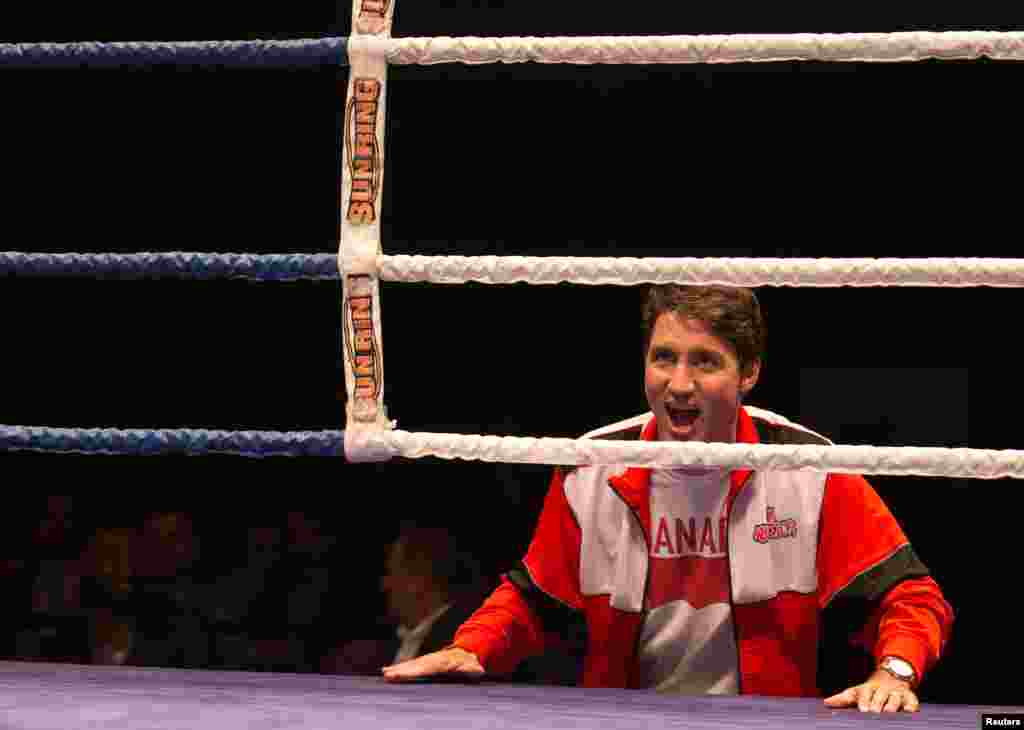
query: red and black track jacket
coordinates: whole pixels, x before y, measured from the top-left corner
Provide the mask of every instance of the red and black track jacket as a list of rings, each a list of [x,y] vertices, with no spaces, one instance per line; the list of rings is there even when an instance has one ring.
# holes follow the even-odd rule
[[[878,658],[892,654],[908,660],[921,678],[937,661],[950,634],[953,611],[886,506],[866,480],[851,474],[733,471],[727,504],[729,577],[741,693],[784,696],[819,696],[816,678],[821,611],[835,605],[861,607],[862,625],[851,627],[851,638]],[[504,576],[501,585],[455,634],[454,644],[474,653],[489,673],[502,674],[513,670],[521,660],[557,646],[567,621],[583,615],[588,637],[581,684],[588,687],[635,687],[634,666],[646,599],[651,536],[649,469],[589,465],[569,470],[556,470],[531,544],[521,566]],[[737,441],[747,443],[829,443],[824,438],[767,411],[746,406],[739,410]],[[591,433],[589,437],[654,439],[654,418],[646,414]],[[785,539],[765,539],[767,518],[795,520],[794,529],[783,531]]]

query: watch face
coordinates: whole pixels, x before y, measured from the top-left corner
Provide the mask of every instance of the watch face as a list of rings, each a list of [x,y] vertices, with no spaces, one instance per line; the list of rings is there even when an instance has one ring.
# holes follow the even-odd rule
[[[885,662],[885,666],[902,677],[906,677],[908,678],[913,676],[913,668],[905,661],[900,659],[890,658]]]

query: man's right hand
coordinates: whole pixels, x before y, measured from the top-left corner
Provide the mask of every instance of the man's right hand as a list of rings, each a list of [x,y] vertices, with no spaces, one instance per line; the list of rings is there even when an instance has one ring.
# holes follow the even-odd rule
[[[482,677],[486,673],[475,654],[457,647],[450,647],[440,651],[425,655],[394,665],[383,667],[382,672],[385,680],[391,682],[402,682],[437,676],[460,677],[470,680]]]

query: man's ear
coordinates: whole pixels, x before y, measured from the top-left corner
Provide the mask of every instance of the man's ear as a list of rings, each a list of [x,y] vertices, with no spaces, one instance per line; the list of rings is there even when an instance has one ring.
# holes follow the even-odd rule
[[[739,388],[741,397],[746,397],[756,384],[759,378],[761,366],[761,361],[758,359],[752,361],[746,365],[741,373],[740,383]]]

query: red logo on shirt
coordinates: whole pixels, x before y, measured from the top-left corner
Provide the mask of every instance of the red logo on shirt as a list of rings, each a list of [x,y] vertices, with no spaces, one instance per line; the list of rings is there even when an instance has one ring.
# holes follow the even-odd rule
[[[662,516],[659,520],[650,557],[650,575],[647,598],[649,611],[675,601],[686,601],[697,611],[711,604],[729,602],[729,582],[727,554],[727,520],[723,517],[715,524],[710,516],[704,516],[702,528],[697,517],[690,517],[686,520]]]
[[[648,609],[652,610],[671,602],[685,600],[697,611],[711,604],[729,602],[729,567],[726,557],[704,557],[697,554],[674,558],[663,558],[652,556],[650,562],[650,577],[647,597]]]
[[[775,539],[797,537],[797,524],[795,519],[791,518],[777,520],[775,513],[775,507],[769,505],[767,509],[766,522],[756,525],[753,532],[753,539],[757,542],[763,544]]]

